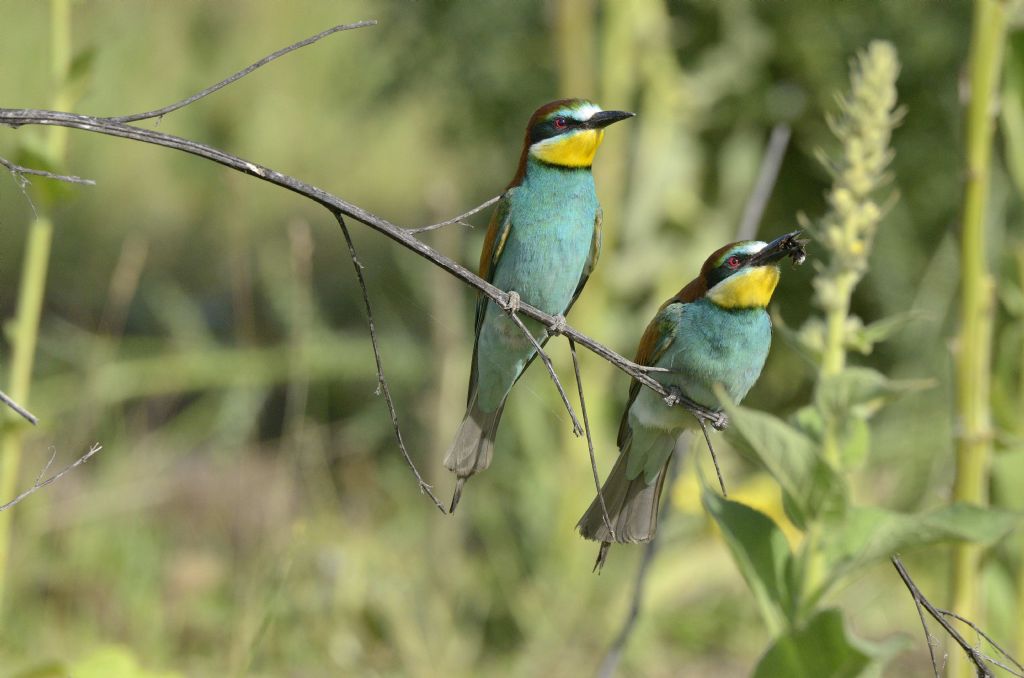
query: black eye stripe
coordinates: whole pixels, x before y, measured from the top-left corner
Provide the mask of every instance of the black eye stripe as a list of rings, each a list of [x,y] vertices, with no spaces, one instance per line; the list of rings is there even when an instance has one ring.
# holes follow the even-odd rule
[[[565,133],[584,124],[580,121],[565,115],[557,115],[546,121],[536,124],[530,131],[530,144]],[[565,126],[561,128],[556,127],[555,122],[556,118],[561,118],[565,121]]]

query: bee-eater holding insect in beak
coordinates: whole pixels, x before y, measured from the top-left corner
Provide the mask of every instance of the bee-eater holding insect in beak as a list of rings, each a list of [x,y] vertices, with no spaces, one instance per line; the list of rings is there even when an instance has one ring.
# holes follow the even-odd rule
[[[601,213],[590,168],[607,126],[635,114],[621,111],[604,111],[587,100],[567,99],[551,102],[538,109],[530,119],[517,172],[492,214],[481,255],[479,275],[513,297],[554,316],[564,316],[575,302],[597,262],[601,244]],[[509,392],[537,353],[531,341],[503,310],[481,294],[476,306],[475,337],[466,414],[445,459],[445,466],[458,476],[450,510],[455,511],[466,479],[490,466],[497,427]],[[541,344],[547,335],[539,324],[527,319],[525,323]]]
[[[797,230],[768,243],[742,240],[722,247],[707,258],[698,277],[662,305],[642,336],[635,361],[641,365],[667,368],[668,372],[654,372],[650,375],[671,391],[677,391],[708,410],[721,409],[713,387],[719,383],[733,402],[740,402],[758,379],[769,351],[771,340],[771,322],[766,309],[780,277],[779,262],[787,256],[801,264],[806,256]],[[660,496],[677,438],[686,429],[699,426],[693,415],[683,407],[670,407],[660,395],[633,379],[616,441],[621,454],[601,489],[614,533],[614,539],[605,524],[600,501],[596,498],[576,526],[584,538],[602,542],[595,569],[602,567],[611,542],[626,543],[649,542],[655,534]]]

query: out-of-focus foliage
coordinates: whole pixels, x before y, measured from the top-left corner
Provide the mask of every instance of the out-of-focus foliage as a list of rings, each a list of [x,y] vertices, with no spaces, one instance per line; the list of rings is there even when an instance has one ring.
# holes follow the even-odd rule
[[[588,574],[595,550],[571,529],[593,494],[584,441],[574,438],[544,370],[531,369],[509,403],[493,469],[468,489],[458,516],[442,517],[418,492],[396,449],[375,379],[361,302],[338,228],[322,210],[247,178],[179,154],[97,135],[70,133],[65,171],[97,180],[97,187],[60,188],[50,208],[56,227],[30,408],[44,421],[27,436],[21,485],[29,485],[53,448],[68,461],[98,440],[105,448],[95,460],[17,507],[0,638],[0,675],[89,675],[109,663],[124,675],[574,675],[595,668],[627,610],[639,549],[618,549],[600,577]],[[78,111],[110,116],[152,108],[188,95],[279,47],[338,23],[377,17],[381,25],[339,35],[273,63],[221,92],[153,124],[300,177],[398,223],[422,226],[455,215],[500,191],[514,172],[526,119],[537,105],[561,95],[585,96],[640,115],[609,130],[594,169],[606,215],[604,255],[569,322],[628,355],[657,304],[691,278],[708,252],[732,239],[772,124],[791,123],[794,136],[759,235],[792,230],[798,213],[822,214],[830,178],[815,159],[816,148],[837,151],[824,118],[847,83],[848,59],[875,38],[893,43],[903,66],[897,88],[908,115],[893,137],[892,187],[901,197],[879,234],[851,308],[869,333],[875,322],[909,312],[905,324],[850,362],[893,379],[929,379],[933,387],[889,404],[872,418],[859,473],[847,492],[855,506],[875,507],[898,537],[903,514],[944,515],[952,471],[948,338],[956,279],[954,235],[962,168],[958,77],[968,41],[969,4],[594,0],[431,2],[182,0],[172,3],[75,3],[72,22]],[[622,664],[627,675],[748,675],[773,639],[730,556],[729,540],[704,513],[691,459],[670,498],[642,616]],[[462,413],[469,362],[472,296],[466,288],[376,235],[353,224],[406,440],[420,467],[443,495],[452,481],[439,462]],[[848,551],[850,541],[834,545],[837,562],[858,561],[858,573],[829,590],[805,625],[775,642],[763,665],[795,660],[786,647],[810,632],[844,638],[840,653],[853,668],[901,631],[919,641],[889,664],[912,674],[928,669],[914,605],[886,566],[862,566],[875,544]],[[996,409],[1002,413],[994,497],[1016,510],[1021,396],[1021,188],[998,162],[990,252],[1001,282]],[[0,0],[0,86],[5,107],[45,107],[52,99],[47,67],[48,3]],[[731,496],[780,526],[764,538],[775,569],[798,544],[777,484],[717,437]],[[778,339],[764,374],[743,407],[786,419],[811,399],[813,370],[797,350]],[[12,318],[30,205],[12,179],[0,176],[0,318]],[[1019,634],[1024,582],[1020,545],[1006,544],[985,565],[991,633],[1001,639]],[[601,470],[609,468],[627,379],[598,359],[582,357]],[[800,327],[812,312],[811,265],[784,271],[774,309],[788,327]],[[472,231],[451,226],[423,238],[469,266],[477,260],[486,214]],[[935,545],[902,554],[923,590],[942,594],[947,560]],[[38,157],[40,129],[0,130],[0,155],[27,163]],[[1018,110],[1003,113],[1007,166],[1020,168]],[[785,567],[762,596],[793,591]],[[553,357],[568,377],[565,349],[553,340]],[[957,526],[933,525],[936,540]],[[1019,67],[1006,85],[1019,92]]]

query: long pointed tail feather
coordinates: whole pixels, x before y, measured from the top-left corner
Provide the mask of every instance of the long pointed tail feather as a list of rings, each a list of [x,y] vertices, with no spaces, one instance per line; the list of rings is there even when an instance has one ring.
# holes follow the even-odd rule
[[[671,456],[650,483],[645,482],[645,474],[639,474],[634,480],[629,480],[626,475],[628,450],[621,454],[601,489],[614,533],[614,539],[605,522],[600,502],[597,496],[577,524],[577,529],[584,538],[602,543],[594,569],[599,572],[604,563],[611,543],[641,543],[651,541],[656,531],[659,502]]]
[[[475,393],[471,398],[467,411],[444,461],[444,465],[458,477],[449,512],[453,514],[460,500],[465,482],[471,476],[488,468],[492,461],[496,431],[503,411],[504,403],[494,412],[486,412],[478,408]]]

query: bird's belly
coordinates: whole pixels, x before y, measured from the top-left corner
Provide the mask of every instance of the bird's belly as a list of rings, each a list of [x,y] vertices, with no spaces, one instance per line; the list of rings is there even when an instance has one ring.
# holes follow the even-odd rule
[[[510,237],[493,283],[503,290],[515,290],[523,301],[553,315],[564,314],[579,283],[590,252],[593,235],[593,218],[588,229],[581,224],[565,223],[556,224],[543,230],[534,229],[534,233]]]
[[[677,386],[686,395],[702,405],[718,409],[720,404],[714,392],[715,385],[721,385],[733,401],[740,402],[756,381],[764,365],[771,344],[771,326],[767,313],[761,309],[732,313],[711,309],[701,318],[688,318],[685,328],[681,329],[672,347],[658,364],[674,371],[670,374],[654,376],[660,381]]]

